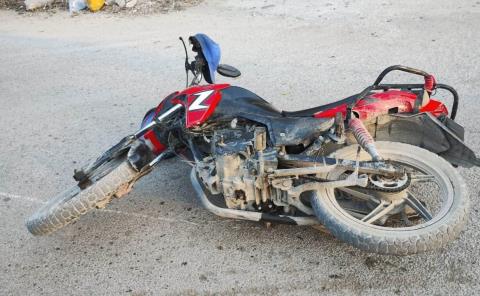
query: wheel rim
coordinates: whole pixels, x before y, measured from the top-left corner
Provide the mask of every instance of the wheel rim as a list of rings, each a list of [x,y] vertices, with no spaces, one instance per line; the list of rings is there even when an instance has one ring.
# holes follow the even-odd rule
[[[408,153],[402,154],[389,147],[380,147],[380,152],[384,158],[406,167],[410,169],[413,168],[419,173],[412,175],[412,182],[405,190],[404,194],[409,193],[413,198],[408,197],[409,202],[402,205],[392,205],[387,203],[382,206],[380,204],[373,208],[369,206],[370,212],[365,211],[361,214],[351,211],[342,200],[345,198],[344,192],[340,193],[338,189],[324,189],[321,193],[324,197],[328,198],[335,209],[342,214],[343,217],[357,223],[371,227],[382,231],[397,230],[417,230],[428,226],[436,222],[444,217],[452,206],[454,201],[454,188],[450,179],[435,163],[431,164],[425,161],[414,153]],[[420,216],[422,222],[412,225],[406,224],[402,226],[394,225],[389,226],[388,219],[392,220],[400,216],[403,221],[405,214],[394,212],[403,206],[405,212],[414,210],[416,214]],[[419,189],[420,194],[428,193],[429,201],[434,200],[431,198],[436,198],[437,204],[426,203],[424,196],[415,196],[419,193],[410,191],[414,191],[419,184],[432,184],[433,182],[436,187],[436,191],[423,187]],[[351,146],[338,152],[336,157],[346,159],[356,159],[356,146]],[[338,169],[329,173],[325,178],[332,179],[338,179],[345,171]],[[374,197],[381,201],[385,199],[380,196],[368,190],[353,188],[358,191]],[[389,216],[386,221],[382,221],[377,218],[372,222],[369,218],[376,218],[383,210],[383,217]],[[427,219],[428,215],[421,215],[422,206],[431,212],[431,219]],[[362,151],[360,155],[360,160],[369,160],[370,158],[366,152]],[[350,193],[350,198],[359,199],[356,197]],[[365,220],[365,214],[372,214]],[[415,208],[415,204],[420,202],[420,206]],[[378,225],[379,222],[385,222],[383,225]],[[377,209],[376,213],[370,213]]]
[[[91,178],[93,181],[89,185],[82,189],[77,185],[70,188],[60,193],[56,196],[50,200],[39,209],[36,214],[39,214],[47,210],[58,207],[59,205],[67,203],[81,192],[95,183],[107,174],[117,167],[124,161],[123,158],[116,158],[112,160],[107,161],[99,166],[95,171]]]

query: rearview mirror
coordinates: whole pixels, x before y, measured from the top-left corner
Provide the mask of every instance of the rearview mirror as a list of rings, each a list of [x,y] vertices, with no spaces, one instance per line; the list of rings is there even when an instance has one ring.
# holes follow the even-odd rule
[[[220,64],[217,68],[217,72],[221,75],[226,77],[230,77],[235,78],[240,76],[241,74],[241,72],[239,70],[232,66],[224,64]]]

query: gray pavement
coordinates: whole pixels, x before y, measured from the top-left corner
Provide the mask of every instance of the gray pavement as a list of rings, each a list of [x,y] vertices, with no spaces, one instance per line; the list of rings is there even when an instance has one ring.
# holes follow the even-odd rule
[[[184,86],[183,53],[177,37],[204,31],[222,45],[224,62],[238,66],[244,76],[234,81],[219,79],[249,88],[282,109],[300,109],[336,100],[363,89],[386,65],[401,64],[422,68],[436,75],[438,81],[456,86],[461,96],[458,121],[466,127],[466,143],[480,153],[479,123],[480,71],[480,2],[476,1],[269,1],[212,1],[187,10],[168,14],[134,17],[99,13],[70,18],[64,13],[22,16],[0,10],[0,224],[0,295],[7,295],[232,295],[302,295],[306,294],[345,295],[473,295],[478,293],[480,272],[479,229],[479,169],[460,169],[470,188],[472,208],[467,229],[457,241],[437,252],[405,257],[391,257],[364,253],[314,229],[277,225],[270,230],[259,224],[220,219],[201,208],[189,183],[188,166],[176,160],[169,160],[140,182],[127,198],[113,202],[107,209],[90,213],[74,224],[49,237],[32,237],[24,226],[25,219],[48,198],[72,184],[72,170],[93,158],[121,137],[135,130],[145,111],[154,106],[166,95]]]

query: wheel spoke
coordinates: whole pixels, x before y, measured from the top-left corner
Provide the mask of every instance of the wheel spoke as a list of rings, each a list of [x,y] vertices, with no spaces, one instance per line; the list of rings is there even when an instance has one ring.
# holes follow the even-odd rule
[[[393,202],[388,204],[387,202],[383,201],[382,200],[379,206],[378,206],[374,209],[369,214],[365,216],[362,220],[363,221],[370,224],[376,221],[384,216],[394,209],[397,205],[398,204]]]
[[[349,212],[354,212],[360,215],[362,215],[362,217],[366,216],[369,212],[363,210],[357,209],[352,208],[344,207],[345,210]]]
[[[366,214],[357,210],[354,209],[344,208],[345,212],[346,211],[352,216],[356,218],[361,220],[362,218],[363,220],[363,216],[364,218]]]
[[[428,209],[411,193],[409,191],[406,198],[405,196],[405,201],[408,206],[409,206],[416,212],[425,220],[428,221],[432,219],[432,216]]]
[[[382,202],[368,214],[367,215],[363,217],[362,221],[365,221],[369,219],[385,208],[386,203],[384,201],[380,201]]]
[[[371,201],[377,204],[380,204],[380,201],[373,196],[356,190],[350,188],[344,187],[340,187],[336,189],[351,195],[353,197],[363,201]]]

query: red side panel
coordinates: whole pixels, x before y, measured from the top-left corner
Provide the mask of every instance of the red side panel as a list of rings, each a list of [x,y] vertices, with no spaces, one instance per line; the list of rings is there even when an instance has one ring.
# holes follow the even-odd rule
[[[367,120],[383,114],[396,113],[408,113],[413,112],[416,98],[416,94],[410,92],[397,90],[390,90],[385,92],[375,93],[357,103],[353,110],[361,120]],[[448,110],[444,104],[434,99],[430,99],[427,105],[421,108],[419,112],[430,112],[435,116],[448,115]],[[314,114],[314,117],[323,118],[334,117],[336,113],[341,112],[345,117],[347,105],[343,104],[327,110]]]
[[[186,89],[178,94],[172,101],[174,103],[179,103],[185,106],[186,112],[186,127],[189,128],[203,123],[211,116],[221,99],[221,90],[230,86],[229,84],[211,84],[213,85],[197,86]]]
[[[197,86],[191,87],[179,92],[175,92],[166,97],[157,107],[154,114],[157,116],[167,110],[175,104],[182,104],[186,110],[186,127],[189,128],[202,124],[212,115],[221,98],[221,90],[230,86],[229,84],[211,84],[213,85]],[[166,149],[165,144],[160,142],[159,137],[153,130],[146,133],[143,137],[146,142],[157,155]]]
[[[220,90],[224,89],[230,86],[229,84],[214,84],[212,85],[200,86],[194,87],[187,89],[182,92],[187,95],[187,106],[186,127],[189,128],[203,123],[211,116],[221,99],[221,94]]]
[[[425,106],[420,109],[420,112],[429,112],[433,114],[433,115],[437,117],[441,115],[443,115],[447,116],[449,113],[449,112],[446,106],[441,102],[434,99],[430,99],[429,103]]]

